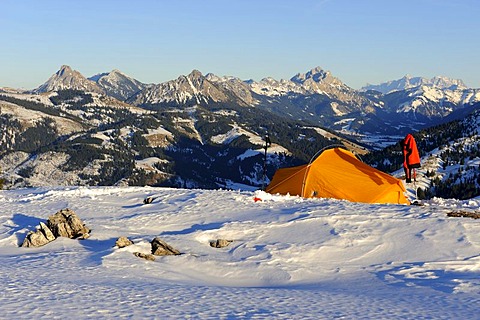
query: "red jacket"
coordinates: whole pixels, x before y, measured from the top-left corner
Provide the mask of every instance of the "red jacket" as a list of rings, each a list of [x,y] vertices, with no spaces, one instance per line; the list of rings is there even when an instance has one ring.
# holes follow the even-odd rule
[[[420,158],[417,147],[414,137],[410,134],[407,134],[407,135],[403,141],[402,145],[402,149],[404,158],[404,161],[403,166],[406,168],[416,168],[420,167]]]

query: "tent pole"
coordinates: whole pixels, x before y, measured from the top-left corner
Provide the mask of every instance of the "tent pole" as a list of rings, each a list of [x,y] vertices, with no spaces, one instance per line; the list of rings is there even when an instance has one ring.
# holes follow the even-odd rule
[[[326,146],[315,153],[311,158],[306,168],[306,170],[304,176],[303,183],[302,181],[301,197],[306,197],[304,196],[304,192],[307,176],[309,169],[310,166],[317,157],[319,155],[324,151],[328,149],[340,147],[345,149],[348,150],[344,145],[340,144],[333,144]]]
[[[263,173],[263,177],[262,188],[263,192],[265,190],[266,178],[266,173],[267,155],[267,150],[270,145],[271,147],[271,141],[267,132],[265,136],[264,156]]]
[[[415,200],[418,200],[418,195],[416,183],[416,170],[417,169],[413,168],[413,174],[414,186],[415,196]]]

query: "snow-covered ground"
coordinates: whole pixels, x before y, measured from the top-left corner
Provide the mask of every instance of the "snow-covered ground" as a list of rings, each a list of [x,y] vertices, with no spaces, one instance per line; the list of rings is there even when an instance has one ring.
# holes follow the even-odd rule
[[[480,225],[478,220],[463,218],[449,218],[445,213],[456,210],[478,211],[480,198],[465,201],[434,199],[421,206],[359,204],[330,199],[302,199],[297,197],[275,196],[260,192],[127,187],[59,188],[0,191],[0,319],[111,318],[274,319],[478,319],[480,312]],[[60,238],[41,248],[19,248],[27,232],[59,210],[67,207],[74,210],[92,231],[90,239],[78,240]],[[150,253],[150,240],[157,236],[182,252],[179,256],[158,257],[154,262],[134,257],[134,251]],[[114,246],[119,236],[126,236],[135,242],[133,246],[120,249]],[[210,247],[208,242],[220,238],[234,241],[227,247],[219,249]],[[157,197],[153,203],[144,205],[142,200],[149,195]],[[254,201],[255,196],[263,201]]]

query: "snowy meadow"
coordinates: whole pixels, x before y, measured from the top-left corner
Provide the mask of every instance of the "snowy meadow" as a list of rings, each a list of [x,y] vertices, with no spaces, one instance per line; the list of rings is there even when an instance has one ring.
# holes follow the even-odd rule
[[[276,196],[259,191],[192,190],[143,187],[65,187],[0,191],[0,319],[121,318],[262,319],[368,319],[377,318],[426,319],[478,319],[480,312],[480,220],[460,217],[448,217],[447,213],[455,210],[476,211],[480,205],[480,198],[465,201],[433,199],[420,206],[362,204],[330,199],[303,199],[298,197]],[[40,248],[20,248],[27,233],[56,212],[65,208],[72,208],[91,230],[90,238],[83,240],[59,238]],[[134,252],[150,253],[150,242],[157,236],[180,251],[182,255],[158,257],[154,262],[135,257]],[[233,240],[228,247],[214,248],[208,244],[215,239]],[[115,241],[122,236],[128,237],[134,244],[124,248],[115,247]],[[143,200],[151,195],[156,198],[151,204],[143,204]]]

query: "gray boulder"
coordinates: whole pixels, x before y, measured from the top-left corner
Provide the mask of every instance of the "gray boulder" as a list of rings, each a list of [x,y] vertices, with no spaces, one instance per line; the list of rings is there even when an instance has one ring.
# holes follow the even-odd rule
[[[53,215],[49,217],[46,224],[41,222],[35,231],[30,231],[26,236],[21,246],[24,247],[37,247],[42,246],[54,240],[59,237],[65,237],[73,239],[85,239],[89,237],[89,233],[90,231],[75,213],[75,212],[67,208],[59,211]]]
[[[143,201],[144,204],[150,204],[158,197],[154,197],[148,196],[150,197],[145,198]]]
[[[40,229],[45,236],[45,237],[48,241],[52,241],[56,239],[56,238],[52,232],[45,223],[41,222],[39,223]]]
[[[156,258],[155,257],[153,254],[147,254],[139,252],[134,252],[133,254],[137,257],[142,258],[146,260],[153,261],[155,261]]]
[[[53,233],[55,237],[65,237],[73,239],[85,239],[89,237],[89,233],[90,231],[76,214],[73,210],[67,208],[59,211],[53,215],[48,218],[47,224],[50,229]]]
[[[158,237],[155,237],[151,242],[151,247],[152,247],[151,251],[153,255],[161,256],[168,255],[180,255],[181,253],[176,249],[169,245]]]
[[[123,236],[118,238],[115,244],[118,248],[123,248],[131,245],[134,243],[131,240],[126,237]]]
[[[49,228],[42,222],[40,222],[39,226],[35,232],[34,231],[30,231],[25,238],[22,244],[22,247],[37,247],[42,246],[56,239],[55,238],[55,237]]]
[[[228,246],[234,240],[218,239],[216,240],[210,241],[210,246],[216,248],[222,248]]]

